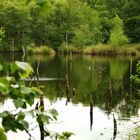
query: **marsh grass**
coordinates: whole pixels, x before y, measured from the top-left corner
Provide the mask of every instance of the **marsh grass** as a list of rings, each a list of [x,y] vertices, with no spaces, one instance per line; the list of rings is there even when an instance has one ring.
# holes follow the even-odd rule
[[[64,44],[62,45],[58,48],[58,52],[61,54],[79,54],[94,55],[98,55],[109,56],[126,55],[132,55],[130,56],[140,55],[140,44],[128,44],[117,47],[112,47],[108,45],[104,44],[93,45],[87,46],[84,48],[79,48],[71,44],[65,45]],[[29,55],[30,54],[33,54],[38,55],[42,54],[44,55],[49,54],[47,55],[54,54],[55,54],[55,51],[51,48],[47,46],[42,46],[38,47],[28,47],[27,51]]]
[[[29,47],[27,50],[28,54],[32,54],[31,55],[33,54],[38,55],[42,54],[45,55],[55,54],[55,51],[51,48],[47,46],[42,46],[38,47]]]
[[[70,45],[63,45],[59,48],[59,52],[64,54],[68,54],[72,53],[73,54],[77,54],[81,53],[81,49],[78,48],[73,45],[69,44]]]
[[[135,55],[139,52],[138,51],[136,47],[128,46],[130,45],[117,47],[112,47],[108,45],[105,45],[101,44],[99,45],[93,45],[89,46],[84,49],[83,50],[83,54],[94,55],[105,55],[109,56],[112,55],[110,56],[119,55]]]

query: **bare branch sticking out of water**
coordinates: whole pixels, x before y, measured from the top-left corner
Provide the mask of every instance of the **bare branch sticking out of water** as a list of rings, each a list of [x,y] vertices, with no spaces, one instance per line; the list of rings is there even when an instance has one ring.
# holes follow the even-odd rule
[[[117,133],[117,121],[114,115],[114,112],[113,114],[113,121],[114,127],[113,136],[113,140],[115,140]]]
[[[90,130],[92,130],[93,120],[93,100],[91,95],[90,97]]]

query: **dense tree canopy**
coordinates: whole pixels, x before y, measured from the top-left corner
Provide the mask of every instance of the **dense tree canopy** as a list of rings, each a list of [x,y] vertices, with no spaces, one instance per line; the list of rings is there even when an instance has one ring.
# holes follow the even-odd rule
[[[124,33],[128,38],[130,42],[139,42],[140,34],[140,13],[139,0],[95,0],[9,0],[1,0],[0,7],[0,28],[4,29],[5,34],[0,47],[5,50],[13,47],[18,49],[23,46],[25,47],[33,43],[37,46],[44,45],[48,45],[56,48],[62,44],[72,44],[78,47],[84,47],[88,45],[102,43],[108,43],[111,34],[112,24],[112,19],[117,15],[121,18],[122,22],[122,31],[124,28]]]

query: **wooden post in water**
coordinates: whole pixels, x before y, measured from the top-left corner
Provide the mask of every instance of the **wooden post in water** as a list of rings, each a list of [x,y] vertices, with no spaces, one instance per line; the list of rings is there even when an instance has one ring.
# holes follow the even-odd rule
[[[43,122],[39,120],[38,123],[39,123],[40,135],[41,140],[44,140],[45,137],[44,132],[45,134],[44,123]],[[44,99],[42,94],[40,97],[40,111],[43,112],[44,112]]]
[[[66,106],[67,104],[70,100],[70,90],[69,81],[67,73],[65,76],[66,86],[66,95],[67,97]]]
[[[114,127],[113,136],[113,140],[115,140],[117,133],[117,123],[116,119],[114,115],[114,112],[113,115],[113,121]]]
[[[37,114],[37,122],[39,126],[40,134],[40,140],[44,140],[45,136],[45,135],[44,132],[45,134],[44,124],[42,120],[40,120],[39,116],[41,115]],[[43,95],[40,95],[39,103],[36,104],[36,109],[41,112],[44,112],[44,99]],[[40,61],[38,60],[36,71],[37,79],[36,83],[38,88],[39,88],[39,71]]]
[[[112,83],[110,79],[109,84],[109,95],[108,108],[108,116],[111,112],[112,108]]]
[[[90,97],[90,130],[92,130],[93,120],[93,100],[91,95]]]

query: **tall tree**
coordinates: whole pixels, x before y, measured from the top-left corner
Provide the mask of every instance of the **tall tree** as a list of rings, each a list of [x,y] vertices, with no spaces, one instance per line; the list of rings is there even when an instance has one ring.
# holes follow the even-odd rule
[[[123,16],[125,28],[125,31],[129,38],[130,38],[131,42],[139,42],[140,40],[140,6],[139,6],[140,4],[140,0],[128,0],[127,4],[126,5],[123,9],[123,14],[122,14]]]
[[[126,43],[128,43],[128,38],[125,36],[123,28],[123,22],[119,16],[115,16],[112,21],[112,26],[110,38],[109,42],[111,46],[116,47]]]

